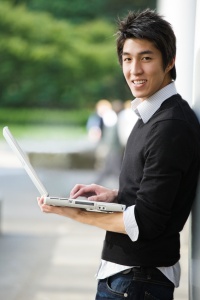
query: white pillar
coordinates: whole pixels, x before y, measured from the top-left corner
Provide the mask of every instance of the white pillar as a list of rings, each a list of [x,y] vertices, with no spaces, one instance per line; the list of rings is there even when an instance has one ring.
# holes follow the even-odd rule
[[[200,178],[199,181],[196,199],[192,211],[191,223],[190,246],[190,251],[189,255],[190,257],[190,261],[189,268],[190,266],[189,279],[189,300],[200,300]],[[196,0],[196,16],[195,33],[194,56],[193,91],[193,107],[200,121],[200,36],[199,32],[200,24],[200,0]]]
[[[200,36],[199,32],[200,24],[200,0],[157,0],[157,11],[167,18],[165,19],[172,24],[177,40],[177,57],[176,61],[177,75],[176,85],[178,91],[184,99],[188,101],[195,111],[200,121]],[[189,300],[200,300],[200,178],[199,180],[197,194],[192,211],[190,231],[189,267]]]
[[[160,14],[164,16],[167,21],[171,24],[175,33],[177,40],[177,53],[176,62],[177,76],[176,85],[178,92],[187,101],[191,104],[192,102],[193,65],[194,45],[194,37],[195,15],[196,0],[157,0],[157,10]]]

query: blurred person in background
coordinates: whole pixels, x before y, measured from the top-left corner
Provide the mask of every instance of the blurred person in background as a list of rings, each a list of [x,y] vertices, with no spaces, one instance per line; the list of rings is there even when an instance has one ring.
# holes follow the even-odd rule
[[[95,168],[101,172],[105,167],[105,160],[109,152],[110,146],[110,142],[112,139],[112,128],[116,125],[117,121],[117,116],[115,111],[113,110],[112,105],[110,101],[106,99],[102,99],[97,102],[96,107],[96,112],[92,114],[91,115],[88,120],[87,125],[88,135],[90,140],[97,143],[96,145],[95,154]]]
[[[119,26],[117,34],[117,52],[124,76],[131,91],[135,98],[132,103],[132,107],[138,118],[127,142],[119,178],[119,189],[114,190],[95,184],[88,185],[78,184],[72,189],[70,197],[76,198],[80,196],[88,197],[88,200],[124,203],[127,207],[124,213],[110,213],[110,214],[90,212],[78,209],[48,206],[43,204],[43,198],[38,198],[38,204],[43,212],[59,214],[83,223],[99,227],[106,230],[101,263],[97,273],[98,285],[96,300],[108,299],[149,300],[173,300],[174,288],[179,286],[180,274],[180,233],[189,215],[193,201],[195,197],[200,164],[200,132],[199,123],[194,113],[185,100],[177,93],[175,85],[176,73],[175,63],[176,49],[176,39],[171,25],[162,17],[154,11],[148,9],[141,12],[130,12],[124,19],[119,21]]]
[[[104,128],[104,120],[106,112],[110,111],[112,107],[110,102],[109,101],[105,99],[100,99],[96,104],[95,108],[95,112],[90,115],[89,117],[86,125],[88,133],[88,136],[90,140],[96,142],[100,141],[103,136]]]
[[[97,146],[95,153],[96,161],[95,167],[99,172],[98,176],[95,180],[96,183],[101,184],[108,184],[108,182],[112,182],[119,174],[122,160],[123,148],[120,142],[118,132],[118,116],[123,109],[123,102],[120,100],[114,100],[110,102],[111,106],[110,110],[106,111],[103,117],[104,129],[104,134],[100,142]]]

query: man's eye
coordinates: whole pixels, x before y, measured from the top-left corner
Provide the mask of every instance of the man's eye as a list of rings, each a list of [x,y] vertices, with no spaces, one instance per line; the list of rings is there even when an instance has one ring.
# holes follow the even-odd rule
[[[143,61],[147,61],[151,60],[151,57],[143,57],[142,59]]]
[[[132,60],[130,58],[126,57],[124,57],[123,61],[126,62]]]

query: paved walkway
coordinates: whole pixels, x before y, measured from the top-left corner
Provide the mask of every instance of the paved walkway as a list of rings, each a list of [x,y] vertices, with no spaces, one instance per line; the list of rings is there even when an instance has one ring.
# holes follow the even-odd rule
[[[2,147],[0,155],[0,188],[2,201],[1,224],[0,247],[0,299],[13,300],[93,300],[96,288],[96,281],[94,276],[99,263],[104,233],[102,230],[77,223],[62,217],[44,214],[40,212],[36,202],[37,191],[28,177],[15,159],[12,154]],[[75,170],[71,171],[42,169],[38,169],[38,173],[45,185],[51,193],[58,195],[67,195],[76,182],[89,183],[94,182],[97,174],[91,170]],[[183,271],[182,275],[181,286],[176,292],[175,300],[188,300],[187,291],[187,276],[188,272],[187,263],[188,248],[187,245],[187,230],[183,235],[182,259],[181,262]],[[110,181],[106,183],[111,187],[116,185],[116,180],[110,177]]]

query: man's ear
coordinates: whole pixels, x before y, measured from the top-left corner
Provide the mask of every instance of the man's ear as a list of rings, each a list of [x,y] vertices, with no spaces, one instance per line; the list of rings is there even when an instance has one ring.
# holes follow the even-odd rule
[[[175,63],[175,57],[174,57],[171,62],[170,62],[166,68],[167,73],[168,72],[174,67]]]

